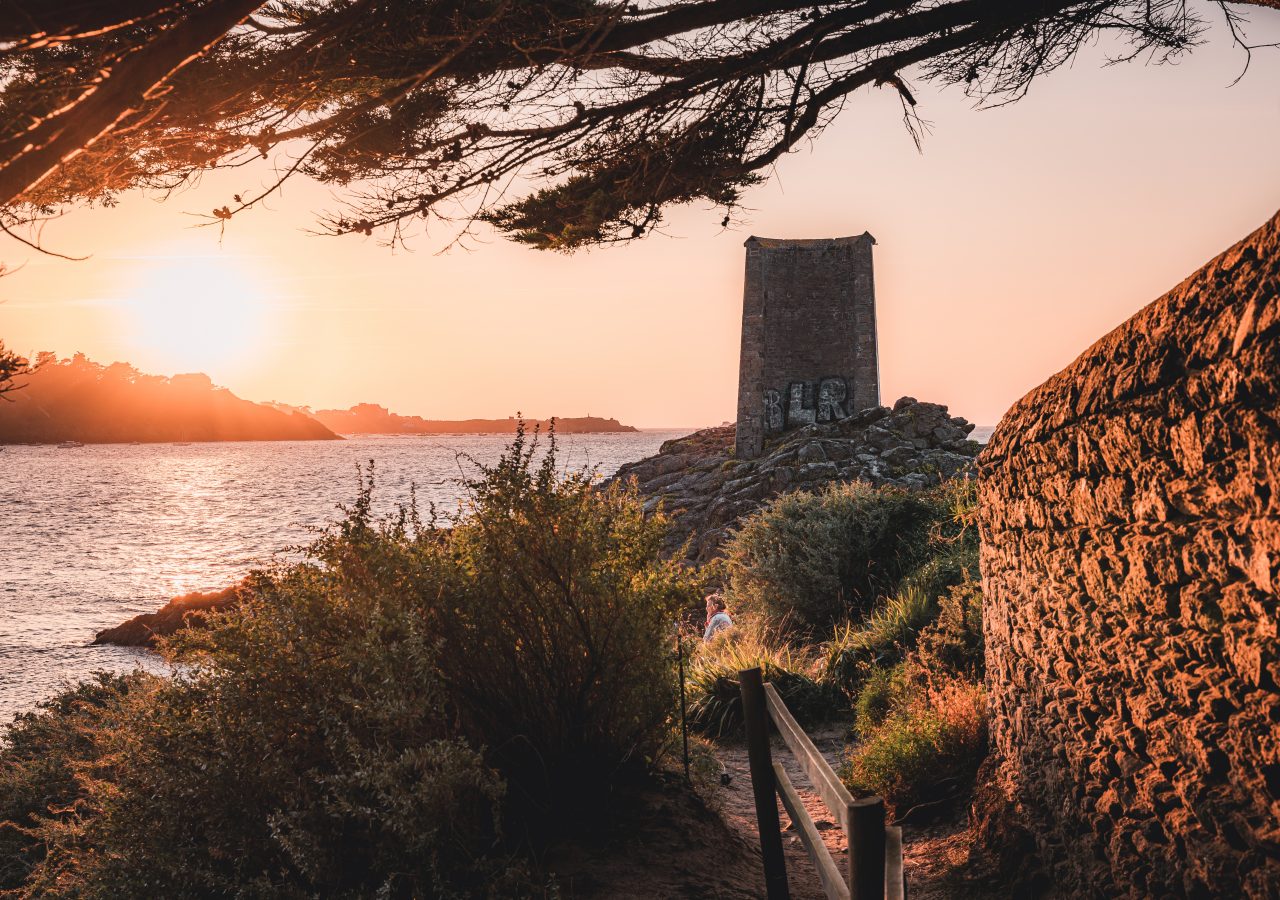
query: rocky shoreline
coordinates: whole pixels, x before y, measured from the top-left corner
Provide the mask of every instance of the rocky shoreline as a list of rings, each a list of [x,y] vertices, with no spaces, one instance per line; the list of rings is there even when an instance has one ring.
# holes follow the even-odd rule
[[[714,559],[731,526],[778,495],[801,489],[812,490],[833,482],[860,480],[877,485],[892,485],[913,490],[922,489],[969,470],[981,446],[968,437],[975,426],[962,417],[951,417],[946,406],[903,397],[891,407],[871,407],[834,423],[809,425],[767,441],[762,456],[751,460],[736,460],[733,449],[735,430],[732,425],[706,429],[663,444],[657,455],[621,467],[612,480],[634,478],[650,512],[660,505],[673,520],[667,543],[669,553],[683,548],[690,562],[701,563]]]
[[[97,633],[92,643],[96,645],[107,644],[122,646],[154,648],[158,638],[172,634],[180,628],[201,623],[207,614],[226,609],[239,602],[244,584],[238,583],[216,592],[193,592],[175,597],[156,612],[136,616],[120,625]]]

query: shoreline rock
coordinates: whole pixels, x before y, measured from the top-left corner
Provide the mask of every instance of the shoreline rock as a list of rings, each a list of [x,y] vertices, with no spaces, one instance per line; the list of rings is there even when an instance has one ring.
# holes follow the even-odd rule
[[[115,627],[106,629],[97,633],[91,644],[154,648],[158,637],[168,636],[185,626],[200,626],[208,613],[227,609],[239,602],[244,585],[242,581],[217,592],[193,592],[172,598],[159,611],[138,615]]]
[[[778,495],[797,490],[812,490],[833,482],[860,480],[877,485],[894,485],[913,490],[921,490],[969,470],[981,446],[967,437],[975,426],[963,418],[950,416],[946,406],[903,397],[892,407],[872,407],[833,423],[808,425],[770,439],[759,458],[740,461],[733,456],[735,429],[732,425],[710,428],[664,443],[656,455],[621,467],[612,479],[634,478],[650,512],[661,504],[673,520],[666,550],[675,552],[692,537],[686,558],[700,564],[716,557],[730,527]]]

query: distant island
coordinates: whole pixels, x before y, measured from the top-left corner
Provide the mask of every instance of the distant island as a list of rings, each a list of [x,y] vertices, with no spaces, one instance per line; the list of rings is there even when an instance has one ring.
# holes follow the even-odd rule
[[[314,418],[333,431],[340,434],[436,434],[459,433],[496,434],[515,432],[517,419],[513,417],[502,419],[430,420],[415,416],[398,415],[379,405],[363,402],[346,410],[322,410],[312,413]],[[555,427],[558,434],[638,432],[637,428],[619,423],[616,419],[586,416],[555,418]],[[529,430],[538,427],[545,431],[551,422],[542,420],[525,420]]]
[[[66,360],[46,352],[38,355],[33,373],[22,378],[23,386],[0,399],[0,444],[29,443],[60,443],[195,442],[261,440],[339,440],[339,436],[312,417],[241,399],[224,388],[216,387],[207,375],[196,373],[167,377],[144,374],[125,362],[103,366],[78,353]]]

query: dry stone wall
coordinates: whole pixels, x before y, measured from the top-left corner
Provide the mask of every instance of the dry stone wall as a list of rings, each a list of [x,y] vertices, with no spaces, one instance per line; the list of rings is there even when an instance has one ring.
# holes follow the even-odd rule
[[[1004,419],[980,458],[986,649],[999,789],[1033,832],[1050,879],[1068,896],[1280,897],[1280,661],[1278,650],[1280,562],[1280,220],[1278,216],[1087,350],[1077,361],[1019,402]]]

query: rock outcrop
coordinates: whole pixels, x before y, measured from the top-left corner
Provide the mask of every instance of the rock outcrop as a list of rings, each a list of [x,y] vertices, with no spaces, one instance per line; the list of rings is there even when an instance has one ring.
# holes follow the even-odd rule
[[[676,550],[689,538],[688,557],[701,563],[715,557],[730,527],[777,495],[800,489],[813,490],[829,482],[858,480],[918,489],[937,483],[969,467],[980,446],[967,438],[974,426],[962,418],[950,416],[945,406],[902,397],[893,408],[873,407],[834,423],[810,425],[788,432],[766,445],[759,458],[738,461],[734,456],[734,426],[705,429],[690,436],[665,442],[657,455],[620,467],[614,479],[635,478],[650,510],[661,504],[673,520],[668,550]]]
[[[96,635],[93,643],[126,646],[155,647],[158,637],[171,635],[182,627],[198,627],[208,613],[227,609],[240,601],[243,584],[237,584],[216,592],[194,592],[173,598],[156,612],[137,616],[115,627],[103,630]]]
[[[1011,409],[979,459],[985,642],[998,787],[1035,837],[1049,881],[1071,897],[1280,897],[1280,337],[1280,220],[1278,216],[1108,335]]]

